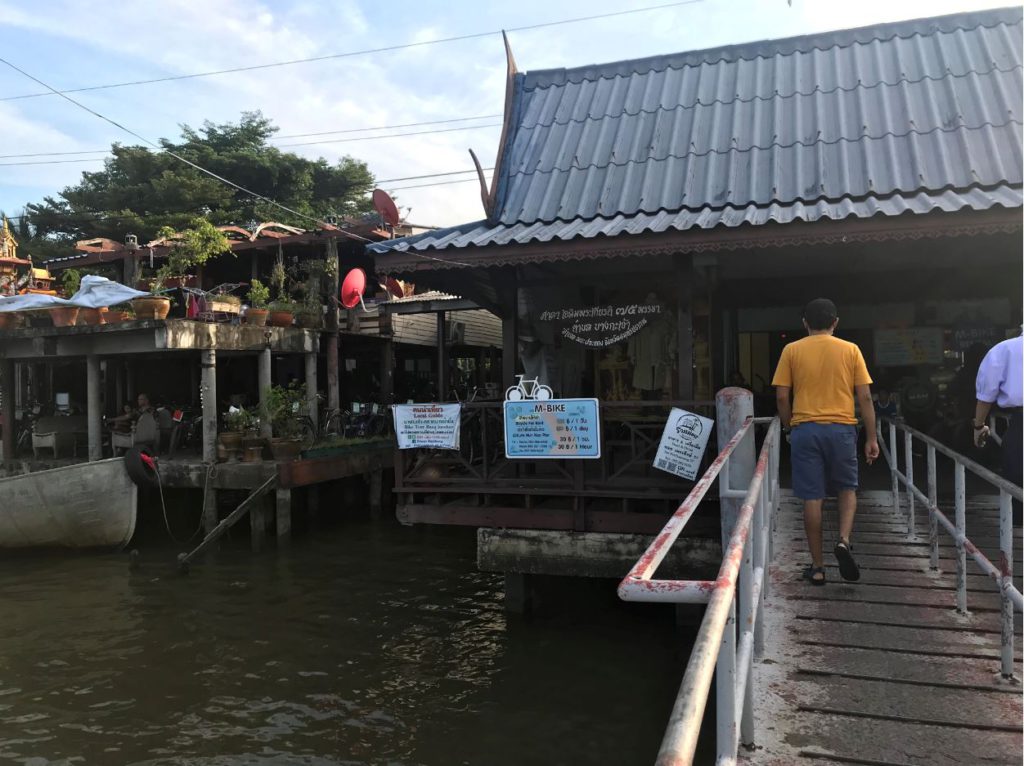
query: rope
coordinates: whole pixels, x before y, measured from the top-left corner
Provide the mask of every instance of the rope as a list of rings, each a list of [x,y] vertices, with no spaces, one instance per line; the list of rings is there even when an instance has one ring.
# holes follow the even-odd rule
[[[171,529],[165,503],[162,485],[162,481],[157,461],[153,460],[153,466],[157,481],[165,528],[172,541],[178,544],[187,544],[197,537],[200,531],[202,530],[206,512],[206,506],[208,494],[208,487],[210,479],[216,474],[216,467],[214,463],[207,464],[207,471],[203,491],[203,504],[197,528],[189,537],[184,540],[178,539]]]

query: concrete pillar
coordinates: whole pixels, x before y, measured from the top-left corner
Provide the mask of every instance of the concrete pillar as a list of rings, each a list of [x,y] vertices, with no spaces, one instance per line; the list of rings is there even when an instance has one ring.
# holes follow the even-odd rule
[[[86,357],[87,411],[88,457],[89,461],[102,460],[102,418],[100,384],[100,360],[95,354],[91,354]]]
[[[15,452],[15,390],[14,363],[6,359],[0,359],[0,397],[2,397],[2,409],[0,409],[0,420],[2,420],[2,456],[4,460],[12,460],[16,457]]]
[[[721,389],[716,396],[716,430],[720,452],[748,418],[754,416],[752,391],[736,387]],[[752,427],[733,452],[728,463],[728,486],[730,490],[746,492],[753,474],[756,461],[754,431]],[[727,544],[742,504],[742,497],[720,497],[722,542],[723,550]],[[719,478],[720,494],[727,484],[721,481],[724,472]]]
[[[266,416],[266,400],[268,392],[272,385],[271,352],[269,348],[264,348],[259,354],[257,362],[258,370],[258,384],[260,407],[260,433],[263,438],[272,438],[272,426],[270,418]]]
[[[216,350],[202,350],[201,355],[201,376],[202,428],[203,462],[208,464],[216,461],[217,417]]]
[[[268,498],[264,497],[255,502],[249,512],[251,547],[251,551],[257,553],[262,550],[265,542],[266,530],[266,521],[267,499]]]
[[[205,489],[203,520],[203,525],[204,535],[208,535],[217,525],[219,521],[218,506],[218,492],[212,485],[212,483],[208,483]]]
[[[505,572],[505,592],[504,597],[505,611],[510,614],[527,615],[533,610],[533,589],[530,575],[512,572]]]
[[[338,307],[340,268],[338,259],[336,239],[330,238],[327,243],[326,250],[328,281],[328,297],[326,323],[327,407],[331,411],[340,410],[339,361],[339,334]]]
[[[276,489],[275,502],[276,537],[279,544],[287,543],[290,539],[292,526],[291,519],[292,490],[285,488]]]
[[[318,392],[317,383],[317,354],[314,352],[305,353],[305,377],[307,404],[307,412],[314,423],[318,423],[318,405],[317,396]]]

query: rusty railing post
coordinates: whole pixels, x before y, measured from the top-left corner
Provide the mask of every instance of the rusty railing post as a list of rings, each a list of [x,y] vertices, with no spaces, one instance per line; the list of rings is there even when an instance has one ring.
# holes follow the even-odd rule
[[[929,511],[928,509],[929,525],[930,567],[933,571],[939,569],[938,556],[938,521],[935,512],[937,508],[937,488],[936,451],[934,446],[929,444],[927,448],[927,471]]]
[[[1004,679],[1012,679],[1014,663],[1014,608],[1009,596],[1009,588],[1013,588],[1013,529],[1012,498],[1006,490],[1001,488],[999,498],[999,537],[1000,547],[999,568],[1001,576],[1000,589],[1002,622],[1001,627],[1001,674]]]
[[[889,452],[891,459],[890,464],[892,501],[894,514],[898,515],[900,510],[899,491],[898,467],[897,437],[895,424],[891,421],[888,422],[889,432]]]
[[[736,599],[735,594],[729,606],[722,636],[715,673],[716,685],[717,759],[735,758],[738,729],[736,718],[736,685],[737,679],[736,656],[737,651],[736,628]]]
[[[908,523],[908,535],[912,536],[916,535],[915,506],[915,495],[912,489],[914,485],[913,446],[913,434],[909,431],[904,431],[905,476],[906,476],[908,507],[907,517]]]
[[[721,517],[721,537],[723,551],[728,545],[746,490],[754,474],[755,462],[755,435],[752,427],[729,457],[719,482]],[[721,390],[716,396],[716,427],[718,446],[720,453],[733,437],[754,414],[752,392],[743,388],[729,387]]]
[[[966,571],[966,501],[965,468],[960,461],[956,459],[954,476],[955,490],[956,568],[956,580],[957,592],[956,597],[957,611],[962,614],[967,614]]]

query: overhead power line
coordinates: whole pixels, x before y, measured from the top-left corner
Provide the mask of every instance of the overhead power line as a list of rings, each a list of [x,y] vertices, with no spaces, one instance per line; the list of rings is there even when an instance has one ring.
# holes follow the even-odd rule
[[[357,133],[400,128],[461,122],[487,118],[498,118],[504,116],[500,114],[471,117],[371,127],[280,136],[272,136],[273,140],[325,135]],[[459,128],[412,132],[352,139],[342,139],[281,145],[279,147],[308,145],[356,140],[368,140],[380,138],[400,137],[406,135],[421,135],[474,129],[494,126],[494,124],[467,126]],[[34,157],[63,156],[87,154],[109,154],[109,149],[57,152],[42,152],[0,155],[0,159],[8,159]],[[52,164],[47,162],[31,163],[0,163],[1,164]],[[88,161],[102,160],[102,158],[92,158]]]
[[[448,37],[389,46],[328,54],[320,56],[201,72],[59,90],[48,87],[47,91],[2,97],[0,101],[8,101],[126,87],[193,79],[242,72],[259,70],[402,50],[486,37],[506,32],[520,32],[654,11],[700,3],[704,0],[682,0],[675,2],[534,24]]]
[[[409,132],[375,136],[365,136],[352,138],[330,139],[296,143],[278,144],[277,148],[285,148],[336,143],[358,142],[383,139],[444,133],[495,127],[500,127],[502,123],[490,123],[482,125],[423,131]]]
[[[313,221],[321,226],[326,224],[317,218],[292,209],[258,193],[250,190],[205,168],[173,151],[161,146],[108,117],[88,107],[67,95],[58,91],[47,84],[4,58],[0,57],[0,62],[83,110],[108,123],[157,149],[164,152],[195,169],[243,193],[272,205],[300,218]],[[348,235],[353,238],[368,242],[372,241],[353,234]]]

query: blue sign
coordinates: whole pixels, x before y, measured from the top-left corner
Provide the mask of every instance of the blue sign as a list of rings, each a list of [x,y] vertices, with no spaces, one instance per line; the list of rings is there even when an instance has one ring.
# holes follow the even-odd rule
[[[601,454],[600,423],[597,399],[564,399],[504,401],[504,412],[505,454],[507,458],[554,459],[599,458]]]

